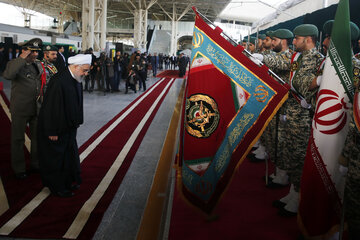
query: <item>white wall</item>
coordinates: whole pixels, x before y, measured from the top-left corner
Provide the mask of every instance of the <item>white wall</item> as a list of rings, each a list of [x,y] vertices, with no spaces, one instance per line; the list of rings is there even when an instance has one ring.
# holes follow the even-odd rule
[[[264,25],[259,26],[259,30],[262,30],[278,24],[298,17],[318,10],[323,8],[324,6],[324,0],[306,0],[284,11],[287,13],[280,13],[277,17],[277,18],[271,21],[271,22]],[[327,0],[327,7],[337,3],[340,1],[338,0]]]

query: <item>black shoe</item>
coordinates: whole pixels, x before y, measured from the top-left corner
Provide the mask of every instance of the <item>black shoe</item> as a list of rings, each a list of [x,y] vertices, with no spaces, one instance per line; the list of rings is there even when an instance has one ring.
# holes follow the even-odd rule
[[[59,191],[54,194],[59,197],[66,198],[71,197],[75,195],[74,193],[68,190],[63,190],[65,191]]]
[[[255,157],[255,154],[254,156],[250,156],[249,159],[250,162],[255,163],[263,162],[266,160],[264,159],[260,159]]]
[[[268,176],[268,183],[270,183],[273,179],[271,176]],[[266,176],[263,176],[262,179],[264,181],[266,181]]]
[[[80,188],[80,185],[78,184],[75,184],[71,185],[71,190],[74,190],[72,191],[77,190]]]
[[[26,178],[28,177],[26,176],[28,176],[26,172],[22,172],[20,173],[16,173],[15,176],[17,179],[22,180]]]
[[[278,214],[279,215],[283,217],[293,217],[297,216],[297,213],[288,211],[284,208],[280,208],[282,209],[279,209]]]
[[[272,189],[276,189],[286,187],[288,186],[288,184],[284,185],[283,184],[275,183],[271,180],[271,182],[270,180],[266,186],[268,188]]]
[[[272,202],[272,206],[279,209],[279,210],[284,208],[286,205],[286,203],[280,201],[280,200],[276,200]]]

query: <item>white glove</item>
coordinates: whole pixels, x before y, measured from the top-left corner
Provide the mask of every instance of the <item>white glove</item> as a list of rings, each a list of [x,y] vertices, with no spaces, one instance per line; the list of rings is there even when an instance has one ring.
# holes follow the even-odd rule
[[[308,104],[305,99],[302,99],[301,102],[301,106],[306,109],[310,109],[311,108],[311,104]]]
[[[344,165],[339,165],[339,171],[342,176],[346,176],[346,175],[348,171],[348,167],[342,166]]]
[[[280,114],[279,116],[279,120],[282,122],[286,122],[286,115]]]
[[[321,75],[319,76],[318,76],[316,80],[317,86],[320,86],[322,79],[322,75]]]
[[[253,57],[262,62],[263,62],[264,56],[263,55],[258,53],[256,53],[252,54]]]

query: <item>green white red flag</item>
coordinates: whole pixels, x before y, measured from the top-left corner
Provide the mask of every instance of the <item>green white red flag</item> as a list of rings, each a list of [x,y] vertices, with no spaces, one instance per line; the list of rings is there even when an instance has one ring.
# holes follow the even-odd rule
[[[299,224],[305,236],[310,237],[317,237],[330,236],[339,230],[342,210],[342,201],[344,185],[344,180],[339,171],[339,157],[343,149],[348,130],[348,124],[350,120],[349,111],[351,107],[354,92],[353,88],[352,71],[349,8],[349,4],[348,0],[340,0],[336,13],[331,35],[331,40],[324,66],[321,84],[318,92],[315,113],[312,124],[312,130],[309,142],[301,181],[299,215]]]

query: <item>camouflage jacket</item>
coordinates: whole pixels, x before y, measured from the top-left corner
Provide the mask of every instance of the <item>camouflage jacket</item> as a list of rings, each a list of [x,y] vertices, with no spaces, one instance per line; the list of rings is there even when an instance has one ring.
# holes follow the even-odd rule
[[[264,64],[270,68],[275,73],[286,82],[289,83],[290,70],[290,66],[292,54],[292,52],[288,49],[285,51],[274,54],[272,54],[264,55],[264,61],[263,59]]]
[[[324,56],[317,51],[315,47],[314,49],[307,50],[301,53],[301,55],[298,60],[293,62],[291,67],[291,71],[296,71],[291,82],[292,85],[295,89],[298,92],[304,97],[307,103],[315,103],[315,98],[318,88],[313,89],[309,91],[309,87],[314,79],[319,73],[319,68],[324,58]],[[312,104],[314,108],[315,105],[316,104]]]

